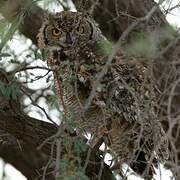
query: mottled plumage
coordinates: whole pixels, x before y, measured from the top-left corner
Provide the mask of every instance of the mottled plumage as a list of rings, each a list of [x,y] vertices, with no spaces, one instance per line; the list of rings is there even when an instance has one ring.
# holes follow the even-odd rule
[[[146,179],[150,178],[152,173],[152,165],[148,173],[145,172],[149,160],[155,162],[155,159],[161,159],[163,160],[167,158],[167,144],[164,132],[159,122],[155,111],[156,103],[156,87],[154,83],[151,79],[150,73],[147,67],[142,64],[142,59],[129,57],[120,51],[112,60],[112,62],[104,74],[99,83],[95,84],[99,75],[107,61],[108,55],[112,48],[110,44],[102,34],[94,20],[88,16],[78,12],[61,12],[49,17],[43,25],[38,36],[39,46],[49,51],[48,65],[55,70],[54,76],[56,81],[57,95],[67,117],[71,117],[77,124],[77,128],[78,132],[87,132],[92,134],[97,138],[104,136],[108,136],[108,144],[118,157],[119,161],[128,163],[136,172],[140,174],[144,173]],[[95,91],[91,102],[89,97],[95,87]]]

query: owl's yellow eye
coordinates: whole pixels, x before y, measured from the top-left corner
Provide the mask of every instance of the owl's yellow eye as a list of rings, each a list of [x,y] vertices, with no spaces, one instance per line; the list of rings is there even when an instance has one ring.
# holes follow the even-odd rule
[[[52,31],[52,35],[55,36],[60,36],[62,32],[60,32],[62,31],[56,28],[53,28]]]
[[[77,31],[78,33],[83,34],[85,30],[84,26],[79,26],[77,29]]]

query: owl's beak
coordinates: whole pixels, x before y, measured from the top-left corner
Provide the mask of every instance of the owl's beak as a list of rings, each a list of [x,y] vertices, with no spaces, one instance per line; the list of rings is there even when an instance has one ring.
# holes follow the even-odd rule
[[[71,39],[71,35],[68,31],[66,34],[65,44],[68,45],[68,46],[73,44],[72,37]]]

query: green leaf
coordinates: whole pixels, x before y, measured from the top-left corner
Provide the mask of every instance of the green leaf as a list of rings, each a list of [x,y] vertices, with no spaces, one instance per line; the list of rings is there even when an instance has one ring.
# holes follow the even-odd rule
[[[20,94],[20,89],[18,85],[14,83],[14,84],[11,85],[11,95],[13,100],[17,100]]]
[[[20,64],[20,62],[19,61],[15,59],[11,59],[10,62],[11,63],[16,64]]]
[[[86,151],[87,147],[87,145],[81,140],[83,139],[76,139],[76,141],[74,143],[74,148],[75,152],[79,153],[84,152]]]
[[[113,47],[112,43],[106,39],[104,39],[100,41],[97,43],[97,49],[101,54],[102,52],[105,56],[109,56],[107,55],[111,54]]]
[[[43,52],[42,50],[42,59],[43,61],[47,61],[48,57],[48,51],[44,50]]]
[[[85,69],[87,70],[91,70],[95,68],[95,66],[96,65],[92,64],[87,65],[89,64],[84,64]]]
[[[5,34],[4,34],[0,44],[0,52],[1,52],[3,48],[10,39],[12,39],[13,36],[19,25],[22,20],[23,19],[18,18],[14,20],[10,26],[8,30],[6,30]]]
[[[10,57],[11,55],[7,53],[0,53],[0,58],[5,57]]]
[[[86,175],[84,169],[81,167],[79,167],[79,169],[77,173],[77,179],[84,180],[89,180],[89,179]]]
[[[10,84],[6,84],[2,82],[0,82],[0,91],[4,97],[6,97],[8,99],[17,100],[19,96],[20,91],[19,86],[15,83]]]
[[[45,51],[44,50],[40,51],[37,49],[35,49],[34,52],[34,58],[37,59],[45,60],[43,59],[48,60],[46,58],[48,57],[45,57]]]
[[[6,88],[4,83],[0,82],[0,91],[2,94],[4,96],[6,92]]]

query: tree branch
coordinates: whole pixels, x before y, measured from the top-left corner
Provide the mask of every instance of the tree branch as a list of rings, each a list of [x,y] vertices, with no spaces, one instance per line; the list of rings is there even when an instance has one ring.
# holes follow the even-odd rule
[[[7,141],[6,142],[2,141],[0,147],[0,157],[2,157],[4,161],[8,163],[13,165],[16,169],[20,170],[23,175],[29,179],[38,179],[37,177],[41,175],[43,170],[43,168],[47,163],[47,156],[42,153],[41,151],[36,151],[38,150],[30,146],[30,144],[20,143],[19,141],[19,144],[12,143],[12,144]],[[47,173],[45,177],[49,180],[53,180],[54,178],[52,175]],[[39,180],[41,179],[40,177]]]
[[[2,144],[0,147],[0,154],[7,162],[11,163],[23,173],[30,179],[34,179],[33,176],[38,177],[42,180],[43,169],[40,167],[45,167],[48,162],[48,158],[55,158],[56,144],[52,150],[53,142],[59,138],[63,138],[64,133],[72,138],[79,138],[75,133],[69,133],[66,129],[59,134],[58,128],[53,124],[36,119],[28,116],[22,112],[19,104],[18,99],[14,100],[10,98],[4,97],[0,90],[0,130],[11,135],[11,139],[6,136],[0,136]],[[86,170],[86,175],[92,179],[98,173],[102,159],[97,153],[92,151]],[[107,180],[113,179],[113,175],[111,171],[105,163],[102,172],[102,179]],[[0,73],[0,82],[7,84],[10,84],[11,80],[5,71],[4,72],[1,68]],[[87,154],[89,152],[83,152],[79,155],[82,161],[82,167],[85,162]],[[52,174],[54,170],[48,175],[46,170],[46,179],[52,179]],[[62,154],[68,153],[62,144],[61,151]],[[12,157],[6,154],[11,152]],[[19,159],[15,159],[18,155]],[[9,148],[7,152],[7,148]],[[31,170],[28,169],[31,168]]]

